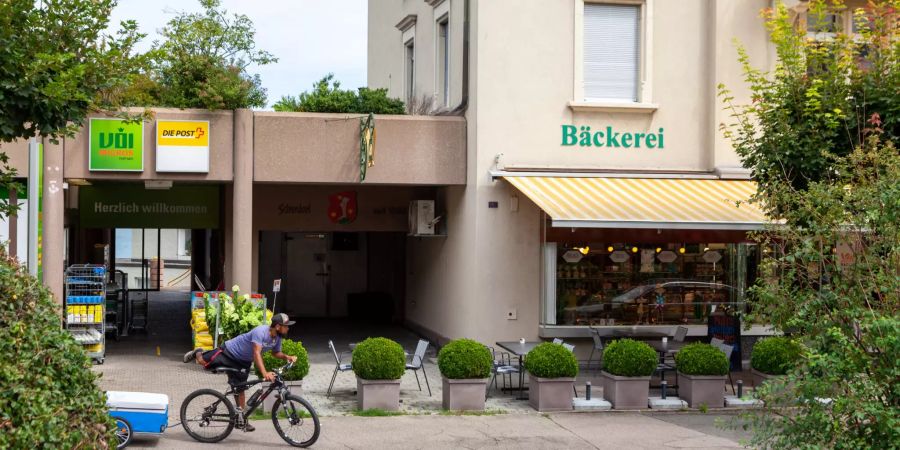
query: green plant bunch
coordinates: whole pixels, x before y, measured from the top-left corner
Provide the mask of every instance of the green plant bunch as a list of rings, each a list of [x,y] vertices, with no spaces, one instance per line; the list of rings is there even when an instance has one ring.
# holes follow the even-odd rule
[[[572,378],[578,375],[578,363],[573,353],[561,345],[547,342],[535,346],[526,356],[525,361],[525,369],[531,374],[537,377],[544,378]]]
[[[727,375],[729,370],[729,362],[724,352],[714,346],[704,343],[693,343],[685,346],[676,353],[675,358],[677,370],[681,373],[689,375],[713,376],[720,375]]]
[[[388,98],[386,89],[371,89],[363,87],[355,91],[340,89],[340,82],[335,80],[333,74],[330,73],[313,85],[312,91],[302,93],[297,97],[285,96],[273,105],[274,111],[287,112],[308,112],[374,114],[404,114],[406,110],[403,100]]]
[[[397,342],[383,337],[366,338],[354,348],[352,355],[352,367],[354,372],[359,378],[367,380],[395,380],[400,379],[405,371],[406,361],[404,350]]]
[[[465,379],[486,378],[490,376],[493,360],[490,350],[480,343],[470,339],[457,339],[444,346],[438,354],[438,366],[442,375],[449,379]]]
[[[238,295],[239,286],[235,285],[232,289],[232,295],[222,292],[218,293],[217,298],[218,302],[212,302],[210,293],[204,293],[204,305],[206,313],[205,317],[211,333],[215,333],[217,321],[219,321],[220,342],[224,342],[247,332],[264,323],[263,308],[252,301],[249,294]],[[266,315],[271,318],[272,312],[267,310]],[[221,312],[217,314],[218,305],[221,305]]]
[[[785,375],[795,366],[802,356],[802,346],[795,340],[787,337],[779,336],[775,336],[762,339],[754,344],[751,355],[751,367],[760,372],[770,375]]]
[[[91,370],[91,363],[83,349],[60,324],[60,307],[54,302],[50,293],[38,280],[26,274],[16,261],[7,257],[4,247],[0,246],[0,348],[0,415],[0,449],[58,448],[115,448],[116,440],[114,436],[115,424],[108,414],[105,395],[97,386],[99,375]]]
[[[282,374],[284,381],[298,381],[304,379],[309,372],[310,365],[307,351],[300,341],[294,341],[290,339],[282,339],[282,353],[289,356],[294,356],[297,358],[293,367],[288,371]],[[274,357],[271,351],[262,354],[263,363],[267,370],[271,371],[287,364],[287,361]],[[263,377],[258,368],[254,367],[255,372],[258,377]]]
[[[613,375],[629,377],[644,377],[652,375],[656,369],[658,362],[657,352],[647,343],[630,339],[620,339],[610,343],[604,350],[603,357],[603,370]]]

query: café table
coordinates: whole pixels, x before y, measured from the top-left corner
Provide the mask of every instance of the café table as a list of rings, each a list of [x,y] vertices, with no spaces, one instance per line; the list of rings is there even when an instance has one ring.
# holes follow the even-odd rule
[[[518,365],[519,371],[519,396],[516,398],[520,400],[525,400],[528,398],[524,396],[524,369],[523,365],[525,357],[532,349],[544,341],[528,341],[524,342],[518,341],[502,341],[495,343],[500,347],[508,351],[512,354],[517,356],[519,361]]]

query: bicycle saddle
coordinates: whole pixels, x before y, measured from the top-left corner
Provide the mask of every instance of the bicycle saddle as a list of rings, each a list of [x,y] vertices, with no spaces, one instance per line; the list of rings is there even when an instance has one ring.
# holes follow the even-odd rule
[[[248,371],[245,369],[237,369],[224,367],[220,367],[212,370],[213,373],[226,373],[230,372],[237,373],[245,373]]]

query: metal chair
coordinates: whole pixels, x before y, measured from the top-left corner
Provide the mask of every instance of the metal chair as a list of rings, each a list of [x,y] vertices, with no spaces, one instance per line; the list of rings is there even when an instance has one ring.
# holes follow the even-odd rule
[[[512,359],[509,353],[505,352],[501,352],[498,360],[497,355],[492,347],[488,347],[491,351],[494,358],[492,370],[492,378],[488,385],[488,388],[486,392],[486,399],[487,397],[492,383],[495,389],[500,389],[497,385],[497,375],[500,375],[503,379],[504,386],[506,386],[506,380],[508,376],[510,386],[512,383],[512,375],[520,373],[519,367],[512,364]]]
[[[334,346],[333,341],[329,340],[328,343],[329,347],[333,354],[336,362],[336,364],[331,381],[329,387],[327,391],[326,397],[330,396],[332,389],[334,383],[338,372],[343,372],[352,370],[352,363],[342,363],[342,358],[344,354],[349,353],[348,351],[342,352],[339,354]]]
[[[406,363],[406,370],[412,370],[415,375],[420,392],[421,390],[421,386],[418,375],[418,371],[421,370],[425,379],[430,397],[432,395],[427,377],[427,373],[424,369],[424,359],[429,343],[425,340],[419,340],[414,354],[410,356],[410,361]]]
[[[594,352],[598,352],[599,356],[598,362],[600,366],[597,368],[602,368],[602,363],[603,353],[604,347],[602,339],[599,334],[598,330],[591,330],[591,334],[594,344],[591,350],[589,358],[587,362],[587,369],[590,370],[590,366]]]
[[[729,382],[732,388],[732,392],[736,393],[734,384],[733,379],[731,373],[731,360],[732,354],[734,350],[734,346],[721,343],[719,344],[714,344],[715,346],[725,353],[726,358],[728,361],[729,366],[728,373]]]
[[[689,328],[685,326],[678,326],[674,335],[673,342],[684,342],[689,330]]]
[[[555,344],[563,344],[563,340],[559,338],[554,338],[552,342]]]
[[[560,340],[560,344],[565,348],[574,354],[574,350],[575,346],[574,345],[565,343]],[[577,392],[577,388],[576,388],[573,383],[573,390],[576,398],[578,397]]]

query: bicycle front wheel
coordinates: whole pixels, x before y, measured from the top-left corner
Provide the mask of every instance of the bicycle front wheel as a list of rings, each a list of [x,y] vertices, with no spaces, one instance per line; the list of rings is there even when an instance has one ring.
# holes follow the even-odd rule
[[[320,425],[318,415],[312,406],[304,399],[288,393],[283,402],[279,399],[275,404],[272,411],[272,421],[277,432],[286,442],[295,447],[307,447],[316,442],[320,432]]]
[[[233,404],[220,392],[210,389],[200,389],[188,395],[182,404],[180,412],[181,423],[187,434],[198,441],[206,443],[213,443],[221,441],[231,433],[234,427],[237,413]]]

